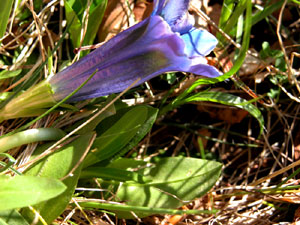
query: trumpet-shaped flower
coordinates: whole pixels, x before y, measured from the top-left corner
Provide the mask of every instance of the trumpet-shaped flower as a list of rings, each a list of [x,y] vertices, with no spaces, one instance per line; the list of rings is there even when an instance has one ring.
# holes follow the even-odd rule
[[[34,87],[28,90],[35,93],[46,89],[46,96],[42,102],[41,100],[31,103],[31,109],[39,109],[48,107],[55,102],[62,100],[76,89],[96,71],[95,75],[77,92],[67,102],[74,102],[86,99],[98,97],[120,92],[124,90],[139,78],[136,86],[164,72],[176,71],[188,72],[209,77],[215,77],[220,75],[219,71],[213,67],[206,64],[205,56],[213,50],[217,43],[216,38],[205,30],[197,29],[193,27],[193,19],[188,13],[189,0],[154,0],[154,7],[152,15],[143,21],[120,33],[100,47],[64,70],[55,75],[41,85],[44,88]],[[26,104],[18,110],[24,112],[12,112],[5,118],[12,118],[26,116],[32,116],[39,111],[30,110]],[[0,118],[3,111],[7,111],[11,103],[18,104],[16,100],[9,103],[0,113]],[[24,98],[25,92],[18,97]]]

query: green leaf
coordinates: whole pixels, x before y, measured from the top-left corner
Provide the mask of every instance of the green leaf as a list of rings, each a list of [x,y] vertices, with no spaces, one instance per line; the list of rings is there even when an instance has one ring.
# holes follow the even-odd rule
[[[145,135],[149,132],[153,125],[156,120],[159,110],[155,108],[148,106],[144,106],[148,108],[147,118],[142,125],[141,125],[136,134],[119,152],[114,156],[112,160],[113,160],[123,155],[133,148],[143,139]]]
[[[95,178],[99,178],[107,180],[123,181],[134,181],[138,183],[144,183],[148,180],[146,178],[139,174],[140,173],[125,170],[116,168],[100,167],[88,167],[81,172],[80,179]]]
[[[135,169],[141,167],[145,167],[147,164],[147,162],[140,160],[136,160],[128,158],[120,158],[110,163],[107,167],[110,168],[114,168],[130,170]]]
[[[129,143],[129,142],[137,133],[145,122],[147,118],[148,112],[148,107],[144,106],[136,106],[127,111],[123,114],[121,110],[115,115],[107,118],[100,123],[96,128],[98,136],[94,142],[93,147],[97,149],[93,151],[89,154],[84,162],[84,167],[89,166],[106,159],[110,158],[116,154]]]
[[[98,124],[104,119],[115,114],[116,112],[116,110],[114,104],[113,104],[110,106],[104,111],[95,118],[89,123],[78,131],[76,134],[83,134],[94,131]],[[67,129],[70,131],[71,131],[79,126],[84,122],[88,120],[95,115],[95,113],[98,113],[98,111],[97,111],[94,113],[84,120],[81,120],[76,123],[69,128]],[[106,102],[109,104],[110,100]]]
[[[13,92],[2,92],[4,93],[0,93],[0,102],[7,100],[9,97],[13,95]]]
[[[208,92],[203,92],[197,93],[188,97],[177,102],[175,103],[178,105],[184,104],[189,102],[198,101],[207,101],[214,102],[226,105],[233,106],[240,108],[249,112],[252,116],[256,118],[259,123],[260,127],[260,134],[263,130],[264,124],[264,119],[259,109],[248,101],[237,96],[229,94],[230,93],[216,92],[210,92],[206,91]]]
[[[20,213],[15,210],[6,210],[4,211],[0,211],[0,224],[3,225],[29,225],[29,223],[24,219]]]
[[[234,62],[234,66],[227,72],[221,76],[220,76],[216,78],[211,78],[210,80],[214,82],[221,82],[227,79],[233,75],[234,74],[238,72],[244,61],[249,47],[251,30],[252,24],[252,5],[251,0],[246,0],[245,7],[246,5],[246,11],[244,28],[243,39],[241,48],[239,52],[239,54],[236,61]]]
[[[235,2],[235,0],[224,0],[219,21],[219,26],[222,30],[226,25],[226,21],[227,22],[231,15],[234,10]]]
[[[72,23],[69,29],[70,35],[71,40],[74,47],[79,47],[80,43],[80,38],[81,22],[76,13],[72,8],[72,7],[69,2],[65,0],[64,2],[66,18],[68,23],[70,24],[72,21]]]
[[[222,28],[225,33],[233,35],[235,32],[233,28],[236,27],[239,18],[242,14],[246,8],[246,1],[248,0],[239,0],[233,11],[231,11],[230,16],[228,19],[227,18],[224,24],[223,22],[223,28]],[[222,42],[224,38],[224,37],[220,35],[221,37]],[[224,3],[223,2],[223,7],[225,7]],[[229,4],[232,5],[232,4],[233,3]]]
[[[3,0],[0,9],[0,39],[5,33],[5,32],[7,25],[9,17],[11,12],[13,1],[14,0],[5,0],[4,2]]]
[[[55,178],[60,179],[64,177],[70,173],[72,169],[76,166],[83,155],[84,154],[93,135],[92,133],[81,136],[74,141],[68,144],[55,152],[49,156],[44,158],[25,171],[25,174],[27,174],[39,176],[39,179],[46,177],[51,177]],[[68,187],[65,191],[57,197],[50,200],[33,206],[40,214],[47,223],[49,224],[61,214],[65,209],[70,201],[76,187],[80,172],[82,166],[80,165],[69,177],[63,180],[63,183]],[[32,222],[34,216],[32,212],[27,209],[22,209],[22,215],[28,220],[26,221]],[[34,156],[37,156],[51,145],[44,145],[34,152]]]
[[[74,47],[80,47],[80,36],[81,30],[84,25],[82,19],[84,12],[87,6],[87,0],[64,0],[65,6],[65,11],[68,24],[73,20],[72,26],[70,28],[70,36],[72,43]],[[88,24],[87,29],[83,43],[83,45],[91,45],[93,42],[98,31],[98,28],[102,20],[107,3],[107,0],[93,0],[89,12]]]
[[[269,16],[275,11],[281,8],[285,0],[278,0],[280,1],[273,2],[269,1],[269,4],[264,6],[262,10],[259,10],[253,15],[252,20],[252,26],[259,22],[260,21],[267,18]]]
[[[107,2],[107,0],[94,0],[92,3],[91,10],[90,8],[90,13],[87,30],[83,44],[84,45],[89,45],[93,44],[93,42],[98,31],[98,29],[100,25],[106,8]]]
[[[118,212],[118,216],[121,218],[132,218],[132,216],[129,212],[134,210],[134,206],[138,207],[141,206],[151,208],[177,208],[190,201],[207,193],[215,183],[219,177],[222,165],[218,162],[194,158],[174,157],[167,158],[157,158],[154,160],[151,168],[142,169],[136,171],[151,181],[149,181],[143,184],[132,182],[125,182],[120,185],[116,185],[114,181],[116,191],[115,200],[126,202],[126,205],[132,206],[131,209],[124,213],[126,211]],[[136,213],[140,217],[148,216],[150,213]],[[110,181],[104,181],[104,183],[110,184]]]
[[[157,214],[182,215],[188,215],[209,214],[215,214],[219,211],[215,209],[209,210],[183,210],[173,209],[167,208],[169,209],[163,208],[158,208],[138,206],[133,206],[122,204],[113,204],[98,202],[91,202],[85,201],[87,202],[81,202],[77,203],[82,207],[89,208],[95,208],[104,209],[108,210],[122,212],[120,211],[127,212],[134,212],[139,215],[142,214],[149,215],[153,214]]]
[[[20,68],[19,70],[11,71],[4,70],[0,72],[0,80],[6,79],[9,78],[14,77],[20,74],[22,71]]]
[[[37,177],[29,176],[20,176],[10,177],[2,175],[0,177],[0,202],[6,204],[0,204],[0,211],[5,210],[14,209],[24,207],[38,203],[52,198],[57,196],[62,193],[66,190],[66,186],[60,181],[54,178]]]
[[[13,134],[9,136],[7,136],[0,138],[0,153],[4,152],[12,148],[23,145],[23,144],[27,144],[40,141],[50,141],[62,139],[65,134],[61,129],[55,128],[37,128],[35,129],[30,129]]]

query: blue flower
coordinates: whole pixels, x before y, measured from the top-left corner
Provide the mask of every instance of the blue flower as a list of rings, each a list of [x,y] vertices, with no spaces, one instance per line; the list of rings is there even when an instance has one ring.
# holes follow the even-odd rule
[[[67,102],[73,102],[107,95],[120,92],[124,90],[137,80],[140,79],[136,86],[162,73],[173,71],[177,71],[188,72],[209,77],[215,77],[220,75],[219,71],[213,67],[206,64],[205,56],[215,48],[217,41],[215,37],[205,30],[197,29],[193,27],[193,19],[188,13],[189,0],[154,0],[154,7],[152,15],[146,19],[132,27],[120,33],[100,47],[64,70],[44,81],[32,87],[25,92],[13,99],[0,110],[0,122],[7,119],[39,115],[49,107],[54,105],[69,95],[82,84],[96,71],[95,75],[77,92]]]
[[[208,54],[213,50],[217,43],[216,38],[208,32],[204,30],[197,29],[193,27],[193,20],[188,13],[189,0],[158,0],[154,2],[154,9],[152,15],[143,21],[117,35],[99,48],[64,70],[58,73],[50,79],[54,99],[58,101],[64,98],[79,86],[97,69],[98,71],[88,83],[69,99],[69,102],[73,102],[86,99],[98,97],[120,92],[127,88],[136,80],[140,78],[138,85],[156,76],[165,72],[176,71],[188,72],[209,77],[215,77],[221,74],[213,67],[206,64],[206,60],[204,56]]]

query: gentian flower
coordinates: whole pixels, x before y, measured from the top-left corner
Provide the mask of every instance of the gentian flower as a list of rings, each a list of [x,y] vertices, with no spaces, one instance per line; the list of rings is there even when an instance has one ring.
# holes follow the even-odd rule
[[[36,93],[43,91],[44,99],[43,101],[35,99],[30,104],[31,109],[25,104],[23,108],[15,109],[20,112],[7,113],[6,119],[19,117],[30,116],[37,114],[39,110],[50,106],[63,99],[71,93],[85,81],[87,80],[90,75],[97,71],[95,75],[77,92],[67,102],[73,102],[107,95],[120,92],[124,90],[140,77],[138,85],[156,76],[166,72],[177,71],[188,72],[209,77],[215,77],[220,75],[219,71],[213,67],[206,64],[205,56],[215,48],[217,41],[215,37],[207,31],[193,27],[194,22],[192,17],[188,13],[189,0],[154,0],[154,8],[151,16],[139,23],[120,33],[100,47],[70,66],[36,87],[31,88],[27,92],[32,92]],[[5,112],[5,107],[0,113],[0,121]],[[24,97],[25,92],[16,98]],[[13,102],[17,104],[16,100],[10,102],[9,105]]]

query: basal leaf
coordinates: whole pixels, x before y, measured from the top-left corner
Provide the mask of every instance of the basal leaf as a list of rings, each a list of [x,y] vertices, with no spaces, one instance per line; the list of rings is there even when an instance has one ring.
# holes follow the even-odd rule
[[[80,178],[86,179],[87,178],[99,178],[107,180],[123,181],[134,181],[138,183],[144,183],[148,180],[143,177],[143,176],[136,172],[128,171],[123,169],[104,167],[88,167],[81,172]]]
[[[121,149],[119,153],[114,156],[114,159],[125,154],[126,153],[138,144],[145,136],[150,130],[156,120],[158,113],[159,110],[155,108],[148,106],[144,106],[148,108],[147,118],[141,126],[135,136]]]
[[[113,105],[111,105],[104,111],[95,118],[89,123],[78,131],[76,134],[83,134],[94,131],[98,124],[104,119],[115,114],[116,112],[115,106]],[[94,113],[92,114],[87,118],[79,121],[74,124],[69,128],[67,130],[71,131],[79,126],[84,122],[88,120],[95,115],[95,114],[99,112],[97,111]]]
[[[107,118],[101,122],[98,126],[101,129],[97,129],[98,136],[95,141],[93,145],[93,149],[95,148],[87,157],[84,163],[84,167],[86,167],[111,157],[118,153],[121,149],[125,147],[133,137],[134,137],[145,122],[147,118],[148,111],[148,107],[144,106],[137,106],[132,108],[127,112],[123,113],[119,111],[116,115]]]
[[[39,203],[57,196],[64,192],[66,190],[66,186],[62,182],[57,179],[53,178],[38,177],[30,176],[18,176],[12,177],[1,175],[0,178],[0,211],[5,210],[20,208]]]
[[[125,182],[120,185],[116,185],[117,192],[115,196],[115,201],[122,201],[126,202],[126,205],[135,206],[140,206],[152,208],[177,208],[190,201],[207,193],[215,183],[219,177],[222,165],[218,162],[194,158],[174,157],[168,158],[157,158],[153,163],[153,167],[139,170],[136,171],[151,181],[144,183]],[[132,214],[121,212],[123,213],[118,212],[118,216],[122,218],[131,218]],[[150,214],[138,214],[139,217],[143,217]],[[108,180],[103,182],[109,184]]]
[[[81,136],[74,141],[68,144],[60,149],[49,156],[44,158],[36,163],[25,172],[25,174],[35,175],[40,179],[44,177],[50,177],[59,179],[64,177],[69,174],[72,169],[78,164],[88,145],[93,135],[92,133]],[[37,210],[44,219],[49,224],[61,214],[65,209],[71,199],[75,189],[81,169],[81,164],[69,177],[63,180],[63,182],[68,188],[61,194],[55,198],[33,206]],[[22,209],[22,215],[31,223],[34,217],[32,212],[27,209]],[[44,145],[35,152],[35,156],[39,155],[42,152],[51,145]]]
[[[0,211],[0,224],[3,225],[29,225],[29,224],[22,216],[17,210],[7,210],[3,211]]]

